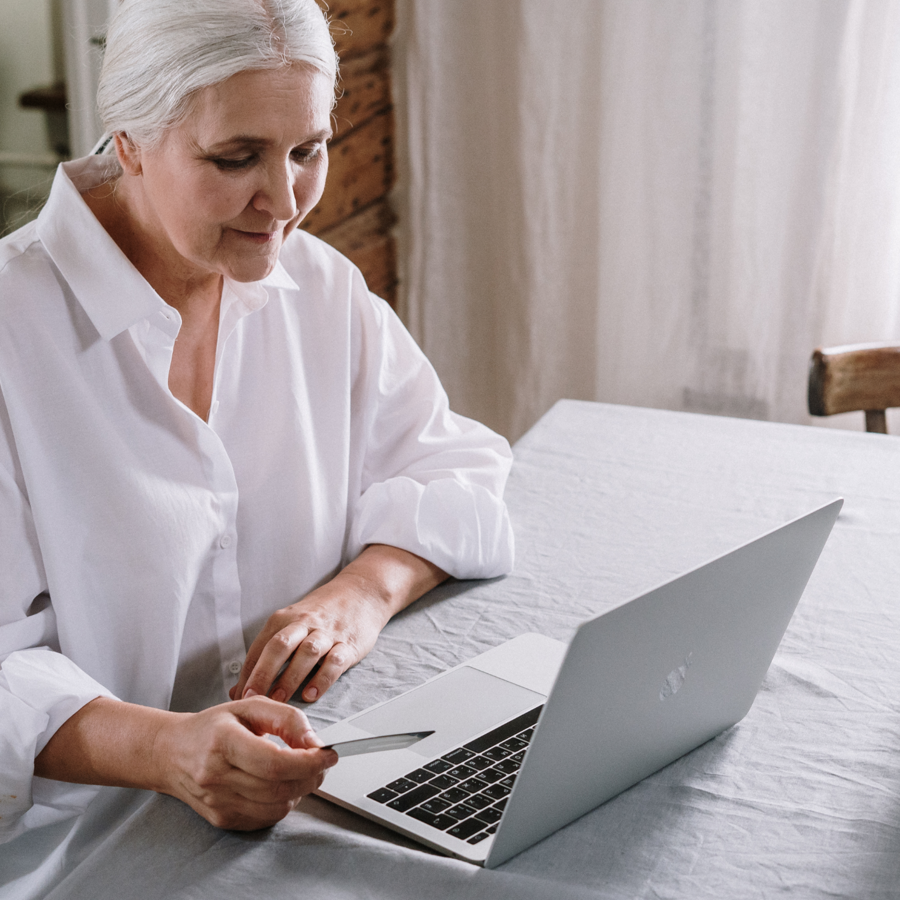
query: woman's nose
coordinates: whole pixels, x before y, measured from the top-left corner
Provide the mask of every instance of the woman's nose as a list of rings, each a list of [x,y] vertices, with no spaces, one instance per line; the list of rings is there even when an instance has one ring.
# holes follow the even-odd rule
[[[294,218],[298,212],[298,208],[294,191],[294,182],[291,163],[284,165],[274,165],[266,168],[265,177],[265,182],[257,192],[253,200],[253,206],[280,221],[288,221]]]

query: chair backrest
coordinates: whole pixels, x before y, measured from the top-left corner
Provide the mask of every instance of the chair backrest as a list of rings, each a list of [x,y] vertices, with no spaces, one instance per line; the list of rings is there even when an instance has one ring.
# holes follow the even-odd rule
[[[900,345],[879,343],[853,345],[815,350],[810,360],[808,386],[808,408],[811,415],[824,416],[851,411],[865,411],[866,430],[870,432],[887,433],[885,409],[900,406]]]

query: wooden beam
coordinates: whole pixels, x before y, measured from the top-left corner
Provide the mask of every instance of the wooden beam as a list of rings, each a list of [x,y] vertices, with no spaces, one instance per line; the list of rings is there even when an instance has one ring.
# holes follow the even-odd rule
[[[389,53],[386,47],[379,47],[361,56],[353,57],[341,64],[338,100],[333,114],[336,140],[353,128],[361,125],[374,116],[392,108]]]
[[[319,236],[353,261],[360,269],[370,289],[393,304],[397,285],[396,262],[396,245],[391,229],[397,219],[386,197],[382,198],[330,229],[323,231]]]
[[[320,234],[389,193],[394,181],[394,170],[392,153],[393,116],[391,110],[387,110],[362,125],[351,130],[338,141],[334,142],[329,150],[329,172],[325,192],[320,202],[309,214],[301,227],[315,234]]]
[[[394,12],[393,3],[388,0],[340,0],[329,5],[319,0],[326,12],[331,23],[337,51],[343,62],[352,56],[365,54],[377,46],[387,44],[394,29]]]

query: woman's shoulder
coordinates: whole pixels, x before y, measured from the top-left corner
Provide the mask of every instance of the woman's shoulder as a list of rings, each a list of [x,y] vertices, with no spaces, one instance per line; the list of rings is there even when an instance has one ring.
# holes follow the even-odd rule
[[[52,270],[52,262],[38,235],[36,222],[32,221],[0,240],[0,309],[4,320],[15,310],[26,317],[34,306],[35,299],[52,292],[56,284]]]
[[[293,231],[285,241],[279,259],[290,274],[295,270],[319,270],[334,275],[341,274],[349,278],[358,273],[357,267],[343,254],[325,241],[299,228]]]
[[[335,308],[340,307],[352,312],[352,316],[380,320],[384,313],[385,302],[371,293],[359,268],[338,250],[318,237],[297,229],[285,240],[279,260],[287,273],[299,288],[304,304],[315,302]]]
[[[38,238],[36,220],[32,220],[0,240],[0,275],[11,274],[10,266],[14,267],[17,260],[28,257],[29,251],[34,249],[40,243]]]

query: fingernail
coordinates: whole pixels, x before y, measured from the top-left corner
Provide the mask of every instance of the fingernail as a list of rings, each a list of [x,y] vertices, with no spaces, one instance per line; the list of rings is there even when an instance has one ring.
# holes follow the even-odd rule
[[[309,687],[304,693],[304,697],[306,701],[312,702],[318,697],[319,693],[316,687]]]
[[[250,688],[244,690],[243,699],[253,698],[251,697],[259,696],[258,692]]]
[[[286,692],[282,689],[278,689],[271,695],[271,699],[272,699],[278,702],[284,702],[287,697]]]

